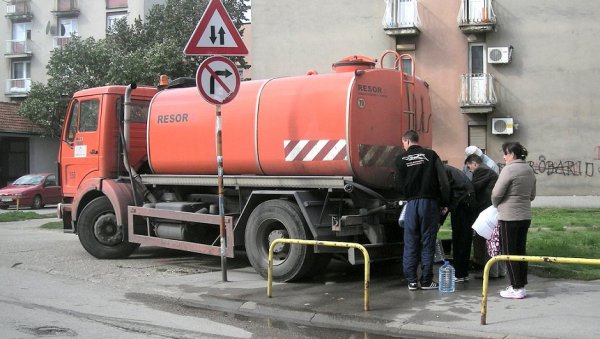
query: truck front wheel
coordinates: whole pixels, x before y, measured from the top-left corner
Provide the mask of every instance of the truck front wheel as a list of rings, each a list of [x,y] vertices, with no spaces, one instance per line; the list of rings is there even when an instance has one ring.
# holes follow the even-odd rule
[[[267,278],[268,262],[268,254],[270,243],[274,240],[280,238],[299,239],[304,240],[313,238],[298,206],[288,201],[282,200],[270,200],[262,203],[250,214],[245,232],[245,245],[248,258],[255,270],[263,277]],[[313,246],[283,243],[278,245],[274,248],[273,261],[273,281],[290,281],[300,279],[307,273],[314,263],[315,257]]]
[[[95,257],[101,259],[113,259],[124,258],[130,255],[139,245],[124,241],[124,227],[118,225],[114,210],[109,200],[105,195],[94,199],[83,209],[77,223],[78,235],[81,243],[86,250]]]

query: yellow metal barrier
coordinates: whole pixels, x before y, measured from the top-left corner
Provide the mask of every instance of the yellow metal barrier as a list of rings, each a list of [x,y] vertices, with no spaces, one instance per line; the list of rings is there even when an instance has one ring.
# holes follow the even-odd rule
[[[571,258],[561,257],[528,256],[508,255],[500,255],[491,258],[486,264],[484,268],[483,277],[482,304],[481,302],[481,325],[486,325],[487,301],[487,297],[489,278],[489,271],[492,265],[498,261],[516,261],[539,262],[557,263],[580,264],[600,265],[600,259]]]
[[[370,257],[365,247],[359,244],[355,243],[310,240],[288,239],[280,238],[282,239],[276,239],[270,244],[268,256],[268,277],[267,296],[272,298],[272,281],[273,259],[273,251],[275,246],[280,243],[284,243],[306,245],[323,246],[338,247],[355,248],[361,250],[363,254],[365,263],[364,274],[364,310],[369,311],[369,294],[370,268]]]

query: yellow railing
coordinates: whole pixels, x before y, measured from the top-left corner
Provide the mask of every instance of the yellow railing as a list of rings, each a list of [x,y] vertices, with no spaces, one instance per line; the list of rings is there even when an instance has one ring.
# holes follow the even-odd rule
[[[500,255],[491,258],[486,264],[484,269],[483,276],[482,302],[481,305],[481,325],[486,325],[487,301],[487,295],[489,279],[489,271],[492,265],[498,261],[502,260],[505,261],[516,261],[539,262],[559,263],[578,264],[600,265],[600,259],[571,258],[561,257],[528,256],[506,255]]]
[[[273,251],[275,246],[280,243],[284,243],[304,245],[339,247],[354,248],[361,250],[363,254],[364,258],[364,310],[369,311],[369,292],[370,270],[370,257],[365,247],[359,244],[355,243],[325,241],[290,239],[285,239],[276,239],[270,244],[268,256],[268,277],[267,296],[272,298],[272,281],[273,259]]]

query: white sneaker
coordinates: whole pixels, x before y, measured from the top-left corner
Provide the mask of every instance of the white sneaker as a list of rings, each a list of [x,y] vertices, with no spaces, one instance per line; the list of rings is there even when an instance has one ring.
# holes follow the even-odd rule
[[[513,289],[513,287],[512,286],[508,286],[505,290],[500,291],[500,293],[501,297],[505,298],[516,299],[522,299],[526,297],[526,292],[525,288],[517,289]]]

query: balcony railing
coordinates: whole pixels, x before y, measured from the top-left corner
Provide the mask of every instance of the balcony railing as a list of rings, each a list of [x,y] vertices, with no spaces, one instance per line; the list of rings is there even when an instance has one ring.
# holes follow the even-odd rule
[[[497,102],[496,95],[494,89],[494,80],[492,75],[483,73],[477,73],[475,74],[462,74],[461,80],[460,105],[464,113],[487,113],[492,111]]]
[[[13,96],[25,96],[30,91],[31,85],[31,78],[23,78],[21,79],[10,79],[6,80],[6,94]]]
[[[31,51],[29,43],[29,40],[6,40],[6,51],[5,56],[10,57],[21,57],[25,55],[30,55]]]
[[[13,3],[6,6],[6,17],[13,19],[31,19],[33,16],[31,10],[30,0],[23,0],[19,1],[14,1]]]
[[[57,48],[61,49],[67,44],[71,41],[72,37],[70,36],[56,36],[54,37],[53,38],[53,48]]]
[[[418,4],[417,0],[386,0],[386,8],[383,20],[382,22],[384,29],[388,35],[415,35],[419,33],[420,19],[418,13]]]
[[[474,33],[491,31],[495,28],[496,22],[496,16],[493,10],[492,4],[492,0],[461,0],[461,5],[458,17],[458,24],[460,29],[465,33]]]
[[[56,0],[56,6],[54,11],[53,12],[58,15],[78,15],[80,11],[79,8],[78,4],[78,0]]]

